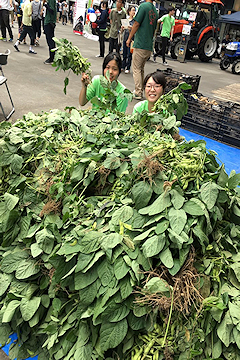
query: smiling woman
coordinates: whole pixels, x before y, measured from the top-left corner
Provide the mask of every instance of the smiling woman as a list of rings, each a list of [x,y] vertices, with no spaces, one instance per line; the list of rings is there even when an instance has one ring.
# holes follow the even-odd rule
[[[166,85],[166,81],[165,77],[163,73],[159,71],[157,71],[147,75],[144,80],[144,84],[145,94],[146,100],[140,102],[135,105],[133,110],[133,114],[137,112],[141,113],[144,110],[151,112],[157,100],[163,95]]]
[[[119,53],[113,52],[107,55],[104,59],[103,64],[103,76],[108,79],[110,83],[116,82],[115,90],[118,95],[116,99],[116,108],[120,111],[125,112],[128,104],[127,98],[122,98],[119,94],[124,93],[125,87],[119,80],[118,82],[118,77],[121,71],[122,62]],[[83,73],[81,81],[82,81],[82,87],[79,96],[79,102],[81,106],[84,106],[87,102],[96,97],[102,100],[106,92],[102,85],[101,76],[98,75],[93,77],[92,81],[90,83],[90,79],[87,74]]]

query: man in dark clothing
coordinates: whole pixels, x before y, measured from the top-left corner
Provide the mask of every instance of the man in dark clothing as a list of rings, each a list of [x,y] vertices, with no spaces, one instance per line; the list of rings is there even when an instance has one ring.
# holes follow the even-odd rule
[[[54,31],[56,24],[57,9],[56,4],[56,0],[44,0],[43,3],[46,8],[46,14],[44,20],[44,31],[49,49],[49,58],[43,63],[46,64],[52,64],[53,62],[54,56],[54,52],[51,51],[51,49],[55,48],[55,43],[53,39],[54,35]]]
[[[12,41],[13,39],[13,35],[9,22],[9,11],[12,6],[12,0],[2,0],[0,3],[0,24],[2,36],[1,40],[2,39],[3,41],[7,41],[6,36],[6,29],[8,29],[8,32],[10,37],[9,41]]]

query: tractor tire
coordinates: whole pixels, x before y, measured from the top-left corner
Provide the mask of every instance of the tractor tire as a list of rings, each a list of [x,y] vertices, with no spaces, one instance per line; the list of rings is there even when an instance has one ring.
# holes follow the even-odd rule
[[[179,49],[181,42],[181,37],[177,37],[172,41],[170,51],[172,59],[177,59],[179,53]]]
[[[225,56],[221,59],[220,63],[220,67],[222,70],[226,70],[230,65],[230,62],[229,57]]]
[[[233,62],[232,68],[232,72],[233,74],[237,74],[240,75],[240,59],[236,60]]]
[[[213,34],[206,34],[200,43],[198,51],[198,55],[199,59],[203,62],[209,62],[214,56],[217,49],[218,44],[216,39],[211,35]]]

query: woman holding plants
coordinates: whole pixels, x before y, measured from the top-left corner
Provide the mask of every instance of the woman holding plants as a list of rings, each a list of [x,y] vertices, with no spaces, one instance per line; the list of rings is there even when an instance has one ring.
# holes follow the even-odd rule
[[[128,105],[128,100],[125,98],[121,98],[120,94],[124,93],[125,87],[119,80],[118,82],[118,77],[121,71],[122,62],[120,54],[116,52],[112,52],[107,55],[104,59],[102,68],[103,70],[103,76],[111,82],[116,81],[116,86],[114,90],[118,95],[116,99],[116,109],[122,112],[125,112]],[[101,83],[101,76],[99,75],[94,76],[91,82],[88,74],[84,73],[83,72],[81,80],[82,82],[82,87],[79,96],[79,102],[81,106],[83,106],[94,97],[98,98],[102,101],[106,92],[104,88]],[[95,107],[98,105],[94,105]]]
[[[159,71],[157,71],[147,75],[144,80],[143,87],[144,87],[146,100],[141,101],[136,104],[133,109],[133,114],[137,112],[141,113],[144,109],[145,110],[151,113],[157,100],[163,95],[166,85],[166,79],[163,73]]]

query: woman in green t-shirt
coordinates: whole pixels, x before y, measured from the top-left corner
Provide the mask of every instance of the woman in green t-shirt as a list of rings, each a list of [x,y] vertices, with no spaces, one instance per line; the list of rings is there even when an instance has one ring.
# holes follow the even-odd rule
[[[98,97],[101,101],[103,99],[105,91],[101,84],[101,76],[99,75],[94,76],[91,82],[89,76],[83,72],[81,80],[82,82],[82,87],[79,96],[79,102],[81,106],[83,106],[94,97]],[[118,81],[118,77],[121,72],[122,63],[120,54],[116,52],[112,52],[105,57],[103,61],[103,76],[107,77],[107,75],[112,83],[115,80],[117,83],[115,90],[118,94],[124,93],[125,87],[122,83]],[[118,95],[116,100],[117,104],[116,109],[122,112],[125,112],[128,105],[128,99],[119,97]]]
[[[141,101],[136,104],[133,109],[133,114],[137,112],[141,113],[144,109],[145,110],[151,113],[154,106],[157,100],[163,95],[166,85],[166,79],[164,75],[161,71],[157,71],[147,75],[144,80],[143,87],[144,87],[146,100]]]

